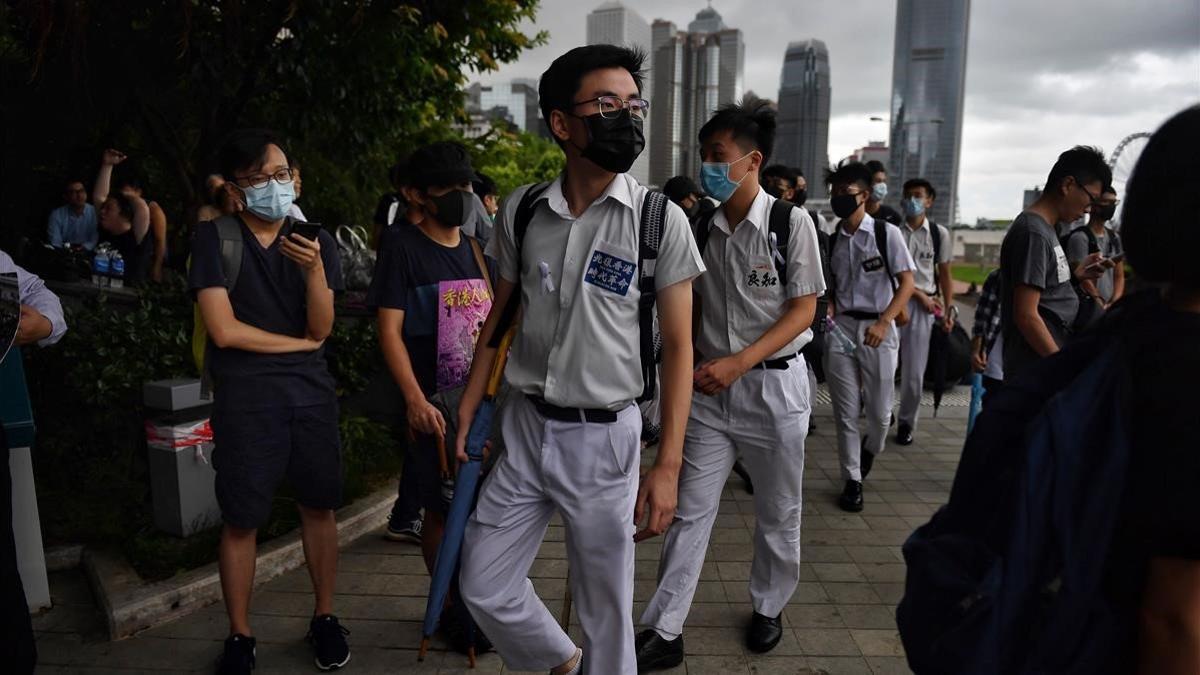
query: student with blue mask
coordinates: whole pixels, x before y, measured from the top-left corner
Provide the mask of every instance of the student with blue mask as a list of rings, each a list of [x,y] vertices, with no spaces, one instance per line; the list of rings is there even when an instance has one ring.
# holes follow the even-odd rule
[[[817,298],[825,289],[816,230],[807,212],[771,195],[759,182],[760,169],[770,156],[775,136],[775,114],[760,101],[722,107],[700,130],[703,188],[723,206],[696,223],[696,237],[707,272],[695,282],[700,319],[695,339],[699,365],[695,370],[691,412],[686,430],[676,518],[664,541],[657,587],[640,621],[647,627],[637,638],[638,672],[677,666],[684,657],[683,633],[726,480],[739,455],[754,484],[755,532],[749,586],[752,613],[744,642],[750,651],[761,653],[775,648],[783,633],[781,616],[799,581],[801,507],[805,439],[811,410],[807,371],[801,351],[810,341]]]
[[[312,241],[292,230],[293,222],[287,216],[294,194],[288,158],[272,133],[263,130],[241,130],[231,134],[218,155],[226,189],[244,208],[231,218],[241,240],[227,238],[229,220],[198,223],[193,238],[189,283],[210,340],[206,365],[212,377],[215,490],[224,523],[219,550],[219,569],[230,628],[218,672],[225,674],[248,674],[256,665],[255,641],[248,620],[255,570],[257,528],[267,523],[275,491],[285,476],[291,483],[299,511],[305,556],[314,587],[315,605],[308,638],[314,647],[317,666],[324,671],[343,666],[351,657],[344,630],[332,613],[338,546],[334,509],[342,503],[342,471],[335,385],[324,358],[323,344],[334,326],[334,294],[344,286],[335,241],[323,230]],[[242,250],[236,276],[227,267],[225,249]]]
[[[866,214],[870,216],[875,220],[882,220],[899,227],[903,221],[902,215],[895,209],[883,203],[888,195],[888,177],[885,165],[876,159],[864,163],[871,176],[867,201],[865,206]]]
[[[936,197],[934,187],[925,179],[917,178],[905,182],[901,204],[905,214],[905,222],[900,228],[914,263],[913,273],[914,289],[908,304],[909,322],[900,328],[900,404],[898,409],[896,443],[906,446],[911,444],[919,416],[924,374],[928,363],[930,335],[935,328],[935,318],[941,317],[935,329],[949,331],[953,329],[953,293],[950,267],[952,244],[949,229],[928,219],[927,212]]]

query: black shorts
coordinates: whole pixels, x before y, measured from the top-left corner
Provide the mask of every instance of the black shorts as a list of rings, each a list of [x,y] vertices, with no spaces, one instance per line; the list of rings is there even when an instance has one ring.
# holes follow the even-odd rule
[[[413,482],[418,493],[418,504],[428,512],[432,511],[444,515],[448,512],[452,491],[447,495],[443,489],[436,437],[417,432],[414,440],[408,446],[405,471],[413,470],[417,477]],[[455,460],[449,454],[453,450],[448,446],[448,466],[453,470]]]
[[[215,470],[215,494],[225,522],[235,527],[254,529],[267,524],[274,495],[284,476],[288,478],[300,505],[315,509],[335,509],[341,507],[343,482],[337,402],[330,402],[322,405],[277,408],[257,411],[214,410],[211,422],[214,436],[213,466]]]

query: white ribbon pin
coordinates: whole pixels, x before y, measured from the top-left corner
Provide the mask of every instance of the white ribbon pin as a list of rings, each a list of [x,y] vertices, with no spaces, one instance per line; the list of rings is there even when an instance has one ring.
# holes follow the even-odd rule
[[[553,293],[555,290],[555,286],[553,282],[549,265],[544,261],[539,261],[538,266],[541,276],[541,285],[544,293]]]

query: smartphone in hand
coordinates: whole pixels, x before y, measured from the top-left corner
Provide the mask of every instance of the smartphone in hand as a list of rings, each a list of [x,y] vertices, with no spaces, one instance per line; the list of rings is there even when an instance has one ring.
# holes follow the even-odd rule
[[[311,241],[316,240],[323,226],[321,223],[307,222],[297,221],[293,223],[292,232]]]

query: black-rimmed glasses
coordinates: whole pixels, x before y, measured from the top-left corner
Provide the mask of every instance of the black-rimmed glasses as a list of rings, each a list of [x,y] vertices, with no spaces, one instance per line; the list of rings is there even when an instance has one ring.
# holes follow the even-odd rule
[[[293,182],[293,170],[290,168],[283,168],[270,175],[264,174],[258,174],[250,176],[236,178],[235,183],[239,185],[260,189],[267,186],[270,180],[273,180],[280,184],[287,184]]]

